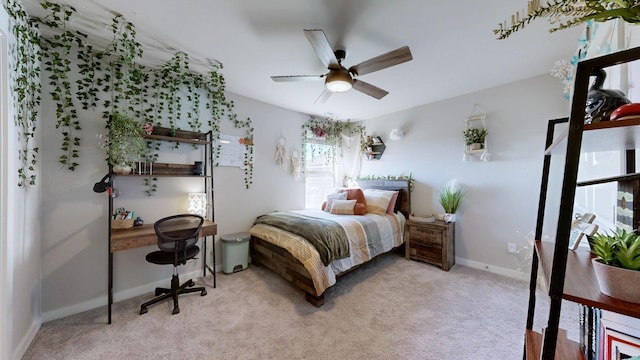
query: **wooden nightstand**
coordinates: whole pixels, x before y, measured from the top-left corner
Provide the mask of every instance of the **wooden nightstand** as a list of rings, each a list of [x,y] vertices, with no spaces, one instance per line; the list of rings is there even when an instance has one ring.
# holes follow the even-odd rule
[[[454,238],[455,223],[447,223],[440,221],[431,222],[431,223],[407,220],[405,228],[405,240],[406,258],[421,261],[440,266],[444,271],[448,271],[455,263],[455,243]]]

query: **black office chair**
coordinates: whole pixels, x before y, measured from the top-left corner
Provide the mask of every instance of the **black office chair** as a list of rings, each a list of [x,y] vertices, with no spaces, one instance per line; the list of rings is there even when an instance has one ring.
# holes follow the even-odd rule
[[[163,265],[173,264],[174,268],[170,289],[164,288],[155,288],[155,294],[156,298],[142,304],[140,310],[141,315],[148,312],[148,306],[158,303],[173,297],[174,307],[172,314],[176,314],[180,312],[178,301],[178,295],[186,293],[196,292],[200,292],[202,297],[207,294],[205,287],[192,287],[196,284],[190,279],[180,286],[177,270],[177,266],[186,264],[187,260],[194,258],[199,252],[199,247],[197,246],[198,236],[204,220],[202,216],[190,214],[182,214],[170,216],[159,220],[153,225],[158,239],[157,244],[160,250],[147,254],[146,261],[156,264]]]

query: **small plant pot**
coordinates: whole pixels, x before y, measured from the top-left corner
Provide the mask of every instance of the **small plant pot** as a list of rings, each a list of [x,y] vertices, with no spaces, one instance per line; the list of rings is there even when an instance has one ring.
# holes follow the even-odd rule
[[[473,143],[469,145],[468,144],[469,150],[478,150],[482,149],[482,144],[480,143]]]
[[[132,171],[132,167],[127,165],[114,165],[113,168],[113,172],[117,174],[118,175],[127,175],[131,173]]]
[[[640,303],[640,288],[636,285],[640,283],[640,271],[626,269],[618,267],[607,265],[602,262],[600,258],[593,258],[592,263],[595,275],[601,292],[613,298],[634,303]]]

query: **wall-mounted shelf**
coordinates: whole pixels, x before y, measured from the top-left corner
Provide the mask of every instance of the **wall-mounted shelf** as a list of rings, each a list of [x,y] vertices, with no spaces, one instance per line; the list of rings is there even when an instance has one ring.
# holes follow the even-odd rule
[[[373,141],[366,144],[366,147],[364,153],[366,159],[371,160],[380,160],[386,148],[385,145],[380,138],[381,137],[376,137],[377,140],[374,143]]]
[[[174,142],[190,143],[195,144],[210,144],[211,142],[208,138],[207,133],[202,133],[177,129],[173,129],[164,127],[154,127],[152,134],[144,134],[143,137],[147,139],[154,140]],[[173,131],[175,134],[171,135]]]
[[[202,163],[198,164],[180,164],[170,163],[148,162],[137,162],[133,168],[132,172],[129,174],[118,174],[118,176],[184,176],[203,177],[205,173]]]
[[[482,140],[472,144],[467,144],[465,139],[464,151],[463,160],[468,161],[472,160],[472,158],[477,156],[480,160],[485,161],[489,161],[489,153],[486,138],[485,136]],[[486,122],[486,115],[482,114],[468,117],[465,121],[465,133],[471,129],[477,129],[485,132],[487,131]]]

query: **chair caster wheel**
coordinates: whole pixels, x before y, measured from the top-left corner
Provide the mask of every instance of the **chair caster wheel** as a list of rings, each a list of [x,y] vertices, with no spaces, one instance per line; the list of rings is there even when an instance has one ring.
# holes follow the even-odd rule
[[[207,292],[204,288],[201,292],[201,296],[206,296],[207,294]]]
[[[148,312],[148,308],[144,307],[146,308],[141,308],[140,313],[140,315],[142,315]]]
[[[180,311],[179,307],[174,307],[172,314],[174,315],[179,313]]]

